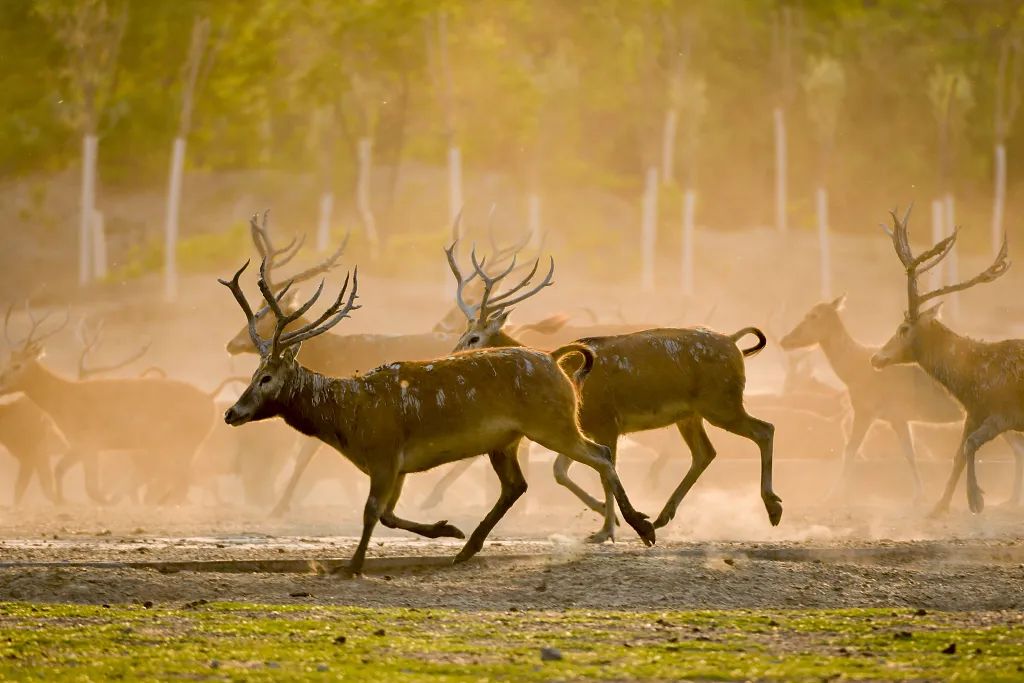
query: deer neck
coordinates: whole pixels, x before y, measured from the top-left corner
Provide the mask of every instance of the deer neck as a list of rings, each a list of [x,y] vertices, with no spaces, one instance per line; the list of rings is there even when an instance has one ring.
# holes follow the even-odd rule
[[[60,421],[75,387],[80,383],[63,377],[47,368],[40,362],[34,362],[26,372],[23,382],[23,393],[30,399],[53,417]]]
[[[840,319],[827,334],[819,341],[823,351],[837,376],[847,385],[855,382],[867,372],[872,370],[870,363],[871,350],[857,342],[849,333]]]
[[[979,347],[984,343],[959,335],[938,321],[933,321],[917,329],[913,340],[913,350],[916,361],[925,371],[940,383],[962,403],[977,383],[975,358]]]
[[[315,437],[340,450],[346,443],[344,432],[352,422],[352,416],[347,414],[352,408],[351,402],[345,399],[351,391],[351,380],[332,378],[299,366],[293,379],[278,399],[277,412],[288,425],[305,435]]]
[[[524,345],[512,337],[503,330],[500,330],[491,340],[490,346],[496,348],[517,347],[521,347]]]

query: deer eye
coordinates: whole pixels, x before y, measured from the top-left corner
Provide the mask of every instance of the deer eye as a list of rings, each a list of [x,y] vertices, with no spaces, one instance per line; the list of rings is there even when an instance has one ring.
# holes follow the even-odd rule
[[[480,342],[480,337],[477,335],[473,335],[468,339],[468,343],[471,344],[476,344]]]
[[[259,384],[264,385],[271,381],[272,377],[268,374],[269,375],[265,375],[260,379]]]

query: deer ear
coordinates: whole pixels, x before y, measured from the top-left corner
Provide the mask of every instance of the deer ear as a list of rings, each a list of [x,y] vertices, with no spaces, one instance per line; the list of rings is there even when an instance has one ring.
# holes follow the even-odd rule
[[[290,346],[286,347],[282,354],[282,359],[289,363],[294,362],[299,351],[301,347],[301,342]]]
[[[847,295],[845,293],[833,300],[830,304],[834,310],[839,311],[844,308]]]
[[[299,293],[297,290],[292,290],[281,302],[282,311],[289,313],[293,312],[300,306]]]
[[[488,320],[487,327],[494,330],[500,330],[506,323],[509,315],[511,311],[505,311]]]
[[[918,319],[925,322],[929,322],[938,318],[941,311],[940,310],[944,302],[939,302],[933,306],[919,313]]]

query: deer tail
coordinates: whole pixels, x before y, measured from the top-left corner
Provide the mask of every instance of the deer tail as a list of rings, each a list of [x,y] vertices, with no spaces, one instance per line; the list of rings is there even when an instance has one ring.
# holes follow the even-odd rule
[[[728,336],[734,343],[746,335],[751,334],[757,337],[758,341],[756,345],[744,349],[740,349],[744,357],[748,357],[756,354],[766,347],[767,343],[767,339],[764,333],[756,327],[746,327]]]
[[[594,366],[595,354],[593,350],[582,343],[574,342],[554,350],[550,354],[557,364],[561,365],[561,359],[570,354],[577,353],[581,355],[583,359],[582,365],[570,377],[578,389]]]

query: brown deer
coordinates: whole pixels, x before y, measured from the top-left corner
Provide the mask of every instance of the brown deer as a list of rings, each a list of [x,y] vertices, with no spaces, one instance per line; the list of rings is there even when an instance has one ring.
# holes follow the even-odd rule
[[[756,442],[761,455],[761,493],[771,524],[778,525],[782,512],[781,500],[772,490],[772,459],[773,425],[749,416],[743,406],[745,379],[743,357],[755,354],[765,346],[766,338],[757,328],[748,327],[728,336],[704,328],[654,329],[629,334],[578,339],[573,346],[591,349],[594,359],[591,368],[586,363],[580,371],[590,371],[581,390],[580,424],[584,432],[610,449],[613,462],[620,435],[676,425],[692,453],[691,467],[654,522],[655,528],[669,524],[684,496],[717,454],[704,429],[703,420]],[[475,272],[464,279],[454,256],[454,245],[446,250],[450,267],[457,283],[456,299],[469,324],[456,346],[457,350],[496,347],[520,348],[521,344],[503,331],[512,306],[551,284],[554,261],[540,284],[524,291],[538,270],[539,258],[527,276],[501,294],[494,290],[511,269],[489,276],[475,254],[470,254]],[[605,503],[601,504],[568,477],[569,460],[561,453],[555,462],[555,478],[591,508],[604,515],[604,526],[589,539],[595,543],[614,538],[615,517],[606,481]],[[478,277],[484,284],[480,304],[470,305],[461,296],[467,284]],[[740,350],[735,343],[749,333],[759,340],[753,347]]]
[[[331,378],[309,370],[296,361],[301,343],[326,332],[356,309],[357,273],[347,279],[335,302],[313,321],[290,331],[285,331],[314,305],[323,289],[323,282],[310,299],[292,313],[285,315],[264,276],[259,279],[259,289],[277,321],[271,339],[258,334],[256,319],[238,281],[248,262],[228,281],[222,279],[245,314],[252,343],[259,351],[260,361],[248,388],[224,416],[231,426],[279,416],[297,430],[332,446],[370,477],[370,491],[364,510],[362,535],[348,569],[359,575],[371,535],[377,522],[429,537],[465,538],[462,532],[445,521],[427,525],[398,518],[394,511],[406,475],[487,452],[502,485],[499,498],[455,558],[455,562],[465,561],[480,550],[489,532],[528,487],[516,458],[517,445],[524,436],[594,468],[609,482],[624,518],[648,545],[655,542],[654,526],[632,507],[614,471],[607,449],[581,435],[577,420],[577,391],[552,355],[524,349],[473,351],[426,362],[396,362],[357,377]]]
[[[835,373],[847,387],[853,414],[853,421],[845,444],[841,476],[833,492],[838,493],[846,489],[853,463],[869,429],[876,421],[888,424],[897,437],[912,474],[915,499],[920,499],[922,493],[920,477],[917,469],[912,425],[916,423],[949,423],[963,421],[963,410],[944,388],[919,366],[895,365],[879,369],[873,367],[871,359],[879,348],[864,345],[853,338],[840,317],[846,295],[829,302],[819,303],[812,307],[798,325],[781,340],[780,345],[785,351],[820,346]],[[1017,433],[1007,433],[1003,436],[1016,455],[1017,469],[1011,501],[1020,501],[1020,470],[1024,463],[1024,441]]]
[[[163,379],[137,378],[76,380],[55,373],[43,364],[43,341],[57,333],[61,327],[42,335],[39,330],[46,318],[35,320],[30,306],[25,303],[32,329],[24,340],[11,343],[12,351],[9,363],[0,374],[0,395],[21,391],[51,417],[70,444],[69,454],[58,464],[54,491],[58,500],[63,500],[61,480],[68,467],[79,460],[83,463],[87,493],[93,501],[103,504],[109,502],[99,488],[97,456],[102,451],[142,451],[148,454],[145,464],[148,497],[154,500],[169,500],[184,493],[190,460],[214,423],[215,414],[211,396],[186,383]],[[5,335],[9,332],[12,305],[5,316]]]
[[[13,504],[18,507],[33,476],[37,478],[43,495],[52,502],[57,503],[51,464],[51,458],[66,451],[68,444],[49,416],[27,397],[20,396],[11,400],[0,401],[0,442],[17,461],[18,468],[13,490]]]
[[[961,474],[966,466],[967,474],[966,492],[970,510],[977,514],[984,509],[984,497],[976,478],[975,455],[981,446],[1004,432],[1024,430],[1024,340],[984,342],[959,335],[937,319],[940,303],[922,311],[922,304],[947,294],[965,290],[977,284],[993,281],[1005,273],[1009,266],[1006,240],[992,264],[974,278],[924,293],[919,292],[917,278],[943,260],[955,246],[958,230],[919,255],[912,254],[908,233],[909,208],[903,218],[892,212],[893,230],[887,230],[897,255],[906,271],[908,306],[905,319],[891,339],[871,357],[872,364],[879,369],[899,364],[916,363],[944,387],[963,407],[966,414],[961,443],[954,460],[953,467],[942,496],[932,511],[934,516],[946,512]]]

